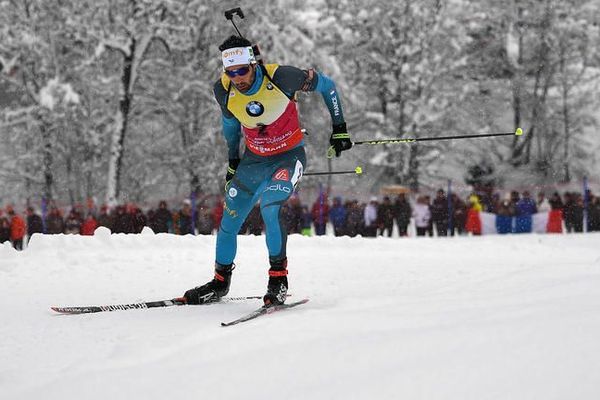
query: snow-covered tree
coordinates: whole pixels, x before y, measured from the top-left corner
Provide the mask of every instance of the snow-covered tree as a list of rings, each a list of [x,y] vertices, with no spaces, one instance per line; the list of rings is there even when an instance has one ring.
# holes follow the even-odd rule
[[[471,2],[469,31],[476,45],[469,51],[469,62],[473,67],[471,78],[480,81],[480,90],[485,93],[486,101],[480,103],[493,129],[502,129],[512,122],[511,130],[522,126],[526,134],[509,142],[501,141],[491,152],[493,162],[498,164],[497,173],[505,176],[513,174],[521,180],[527,175],[530,183],[554,182],[561,178],[569,181],[571,161],[591,158],[589,152],[586,157],[585,141],[580,140],[585,131],[595,124],[593,116],[597,102],[591,95],[598,82],[597,63],[593,61],[597,39],[597,28],[593,25],[599,8],[596,3],[585,0],[556,1],[552,0],[538,1],[520,0],[507,4],[495,2]],[[470,149],[474,159],[489,159],[490,151],[486,154],[476,149]],[[585,172],[579,167],[580,177]]]
[[[5,140],[22,143],[12,148],[15,153],[4,154],[3,157],[12,156],[5,164],[12,179],[24,175],[29,197],[41,185],[44,198],[52,199],[55,191],[55,170],[58,154],[63,150],[57,136],[63,125],[68,125],[66,121],[75,117],[73,110],[78,107],[80,98],[69,79],[69,69],[73,67],[69,47],[72,31],[68,23],[69,8],[63,4],[51,5],[46,2],[33,0],[21,2],[0,2],[0,23],[4,27],[0,32],[1,54],[3,59],[11,60],[3,78],[16,95],[15,101],[1,111],[1,117],[9,134]]]
[[[316,69],[332,77],[340,90],[350,133],[355,141],[376,138],[415,137],[506,131],[524,127],[524,137],[441,142],[413,145],[357,146],[339,159],[329,160],[325,157],[331,127],[329,115],[317,94],[299,94],[300,118],[310,134],[305,139],[310,170],[349,169],[361,164],[369,174],[364,178],[337,176],[328,178],[327,184],[370,190],[386,183],[404,183],[414,188],[437,186],[441,180],[466,176],[469,171],[483,171],[487,181],[500,183],[546,183],[578,179],[592,169],[599,144],[595,138],[600,68],[600,38],[598,24],[600,5],[595,0],[514,0],[503,2],[488,0],[278,0],[267,2],[248,0],[242,6],[247,18],[235,21],[244,35],[261,46],[265,61]],[[0,94],[0,168],[1,201],[45,197],[75,203],[94,196],[115,202],[181,198],[191,192],[221,192],[226,161],[226,145],[221,134],[220,113],[211,89],[221,70],[217,46],[235,31],[222,13],[241,4],[235,1],[113,0],[63,2],[0,0]],[[303,188],[319,185],[323,179],[306,177]]]
[[[366,138],[393,138],[405,135],[413,137],[442,135],[455,128],[453,117],[456,108],[461,105],[462,93],[458,80],[465,63],[462,50],[469,39],[465,33],[454,1],[411,1],[390,2],[373,0],[368,2],[350,1],[339,2],[330,12],[335,12],[336,19],[345,29],[339,31],[340,54],[354,92],[353,97],[356,101],[354,108],[358,113],[355,125]],[[445,144],[423,146],[419,145],[401,146],[395,145],[359,150],[368,156],[378,172],[376,183],[405,183],[416,189],[423,180],[436,174],[435,170],[430,168],[434,159],[443,160]]]

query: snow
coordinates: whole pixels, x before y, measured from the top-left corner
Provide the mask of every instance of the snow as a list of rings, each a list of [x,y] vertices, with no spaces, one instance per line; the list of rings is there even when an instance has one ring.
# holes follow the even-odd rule
[[[108,168],[108,173],[106,177],[106,203],[114,207],[117,203],[116,193],[117,189],[118,169],[117,163],[119,154],[122,150],[119,143],[123,121],[123,115],[119,112],[115,113],[110,143],[110,154]]]
[[[95,53],[97,56],[101,56],[104,51],[108,48],[116,50],[121,52],[126,57],[131,55],[131,37],[120,38],[115,36],[109,38],[103,39],[96,48]],[[101,52],[100,46],[104,47]]]
[[[513,24],[509,24],[508,32],[506,33],[505,46],[508,60],[513,68],[519,68],[520,66],[518,59],[520,48],[518,39],[515,34]]]
[[[45,86],[39,91],[39,101],[42,106],[52,110],[56,104],[62,101],[66,103],[79,104],[80,99],[78,94],[73,89],[69,83],[61,83],[58,77],[49,80]]]
[[[144,55],[147,51],[155,35],[154,28],[151,32],[147,33],[138,38],[137,44],[132,62],[131,73],[128,91],[133,94],[134,88],[137,82],[138,78],[139,68],[142,62],[145,60]]]
[[[101,57],[105,50],[105,45],[103,42],[99,42],[95,49],[94,54],[96,58],[97,58]]]
[[[155,399],[176,398],[258,399],[280,397],[287,399],[597,399],[600,395],[600,234],[488,236],[484,237],[379,239],[290,236],[288,249],[291,299],[311,298],[308,304],[226,329],[219,322],[234,319],[258,306],[258,301],[70,316],[52,315],[49,306],[94,305],[172,298],[211,277],[215,237],[160,235],[111,235],[100,229],[95,237],[34,235],[28,249],[20,254],[6,244],[0,247],[0,391],[2,399]],[[262,295],[266,284],[266,252],[263,237],[241,236],[230,296]]]

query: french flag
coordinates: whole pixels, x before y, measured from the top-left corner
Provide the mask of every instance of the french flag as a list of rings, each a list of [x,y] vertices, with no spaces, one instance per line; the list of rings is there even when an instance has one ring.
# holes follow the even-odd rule
[[[485,212],[478,212],[470,210],[467,220],[466,230],[476,235],[518,233],[562,233],[562,220],[563,218],[561,210],[553,210],[546,212],[537,213],[530,216],[516,216],[518,217],[503,216]]]

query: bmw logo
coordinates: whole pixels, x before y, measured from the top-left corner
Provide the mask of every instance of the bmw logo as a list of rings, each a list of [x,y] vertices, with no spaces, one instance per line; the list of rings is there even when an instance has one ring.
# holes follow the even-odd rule
[[[236,197],[238,193],[236,189],[234,188],[230,188],[229,191],[229,196],[232,198]]]
[[[256,101],[251,101],[253,102],[248,103],[246,107],[247,114],[253,117],[257,117],[263,114],[264,112],[264,107],[261,103]]]

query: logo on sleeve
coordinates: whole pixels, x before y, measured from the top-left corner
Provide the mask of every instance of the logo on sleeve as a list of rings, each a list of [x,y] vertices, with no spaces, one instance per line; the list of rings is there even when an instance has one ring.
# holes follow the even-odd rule
[[[279,169],[273,176],[274,180],[284,181],[288,181],[290,180],[289,173],[287,169],[281,168],[283,169]]]

